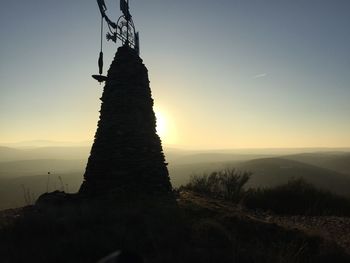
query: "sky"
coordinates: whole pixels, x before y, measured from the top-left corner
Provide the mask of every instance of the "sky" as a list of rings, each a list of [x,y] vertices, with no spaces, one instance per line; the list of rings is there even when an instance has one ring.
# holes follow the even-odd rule
[[[148,69],[161,138],[165,145],[197,149],[332,147],[350,147],[350,0],[186,0],[130,0],[130,7],[136,27],[140,32],[141,56]],[[0,143],[36,140],[46,140],[71,142],[92,141],[98,121],[103,87],[90,77],[98,71],[97,64],[100,39],[100,16],[97,4],[94,0],[31,0],[5,1],[0,6]],[[104,40],[105,73],[113,58],[118,46]],[[110,17],[117,17],[120,13],[117,0],[106,0]]]

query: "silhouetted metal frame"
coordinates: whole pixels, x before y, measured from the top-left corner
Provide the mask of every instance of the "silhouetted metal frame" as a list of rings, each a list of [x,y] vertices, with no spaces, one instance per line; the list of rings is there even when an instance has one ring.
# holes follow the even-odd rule
[[[136,32],[135,26],[131,16],[129,13],[129,20],[125,14],[124,14],[118,18],[117,23],[115,23],[106,15],[107,8],[103,0],[97,0],[101,14],[107,23],[109,29],[109,33],[107,33],[106,37],[108,41],[111,40],[116,43],[118,38],[122,43],[122,45],[127,45],[132,48],[136,50],[139,55],[139,39],[138,32]],[[122,31],[125,29],[126,27],[126,31]],[[127,0],[127,5],[129,2]]]
[[[117,22],[117,38],[121,40],[123,44],[126,44],[130,46],[131,47],[136,49],[136,31],[132,18],[129,19],[131,20],[127,20],[125,16],[123,15],[121,16],[120,16]],[[127,32],[127,36],[125,36],[123,31],[122,31],[125,26],[127,29],[126,34]],[[122,20],[123,19],[124,19],[126,23],[125,25]],[[130,27],[132,30],[132,32],[131,32]],[[131,33],[133,34],[131,36],[130,33]],[[119,33],[118,31],[119,29]]]

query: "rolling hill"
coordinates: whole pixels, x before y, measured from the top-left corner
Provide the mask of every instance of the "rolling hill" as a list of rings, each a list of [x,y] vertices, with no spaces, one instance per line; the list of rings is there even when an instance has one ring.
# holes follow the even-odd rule
[[[293,177],[301,177],[319,187],[341,194],[348,195],[350,187],[350,152],[323,152],[291,154],[290,150],[280,150],[280,154],[272,155],[271,149],[267,152],[262,151],[250,152],[248,150],[239,152],[229,151],[192,151],[170,148],[166,148],[165,152],[172,184],[175,188],[187,183],[191,175],[207,173],[221,169],[234,167],[240,170],[254,172],[250,182],[250,187],[266,187],[278,185],[286,182]],[[54,147],[18,149],[6,147],[0,147],[0,209],[24,205],[23,186],[37,197],[47,190],[47,173],[51,171],[50,190],[62,188],[62,184],[57,177],[61,176],[65,189],[67,185],[71,192],[77,191],[81,183],[90,147]]]
[[[30,176],[37,175],[46,175],[49,171],[53,174],[57,173],[60,174],[65,174],[74,172],[78,172],[83,173],[86,164],[86,160],[68,160],[46,159],[36,159],[34,160],[26,160],[7,162],[0,162],[0,178],[10,178]]]
[[[251,171],[253,175],[250,182],[250,186],[257,187],[255,186],[263,187],[267,187],[279,185],[287,182],[291,178],[303,178],[318,187],[325,189],[344,195],[348,195],[350,187],[350,178],[338,172],[308,164],[282,158],[262,158],[240,163],[235,165],[238,170]]]
[[[50,147],[28,148],[14,148],[4,147],[0,146],[0,162],[6,162],[27,160],[50,159],[54,159],[58,160],[61,159],[66,160],[75,159],[87,159],[91,148],[86,146],[82,147]]]
[[[26,200],[25,195],[29,195],[30,198],[29,203],[33,203],[39,196],[47,191],[62,190],[69,192],[77,192],[82,182],[83,178],[83,174],[80,172],[61,174],[51,174],[49,179],[48,174],[42,175],[19,177],[14,178],[10,179],[0,179],[0,210],[19,207],[23,206],[28,204]]]
[[[292,155],[285,156],[284,158],[301,162],[306,163],[320,167],[333,170],[342,173],[350,175],[350,152],[328,152],[326,153],[304,153]]]

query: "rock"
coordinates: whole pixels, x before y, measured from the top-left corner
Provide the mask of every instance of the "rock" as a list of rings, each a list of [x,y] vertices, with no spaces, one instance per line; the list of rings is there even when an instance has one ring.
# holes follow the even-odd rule
[[[35,204],[36,207],[56,207],[66,205],[64,204],[71,203],[75,198],[76,200],[76,195],[72,194],[68,194],[64,192],[60,191],[56,191],[49,193],[45,193],[41,195],[38,199]]]

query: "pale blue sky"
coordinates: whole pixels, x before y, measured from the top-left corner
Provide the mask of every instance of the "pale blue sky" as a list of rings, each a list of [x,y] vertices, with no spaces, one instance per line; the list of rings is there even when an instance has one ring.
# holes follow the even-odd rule
[[[350,24],[350,2],[345,0],[218,0],[214,1],[130,0],[132,14],[141,38],[141,56],[149,70],[152,89],[157,111],[161,112],[167,123],[168,131],[163,137],[164,143],[196,148],[275,147],[350,147]],[[92,139],[95,132],[102,88],[89,76],[97,72],[97,60],[99,49],[99,11],[95,1],[77,0],[34,0],[28,1],[20,0],[3,3],[0,10],[0,142],[7,142],[40,139],[64,141],[82,141]],[[104,42],[106,72],[117,48],[113,43]],[[119,13],[117,0],[105,0],[109,8],[116,17]]]

